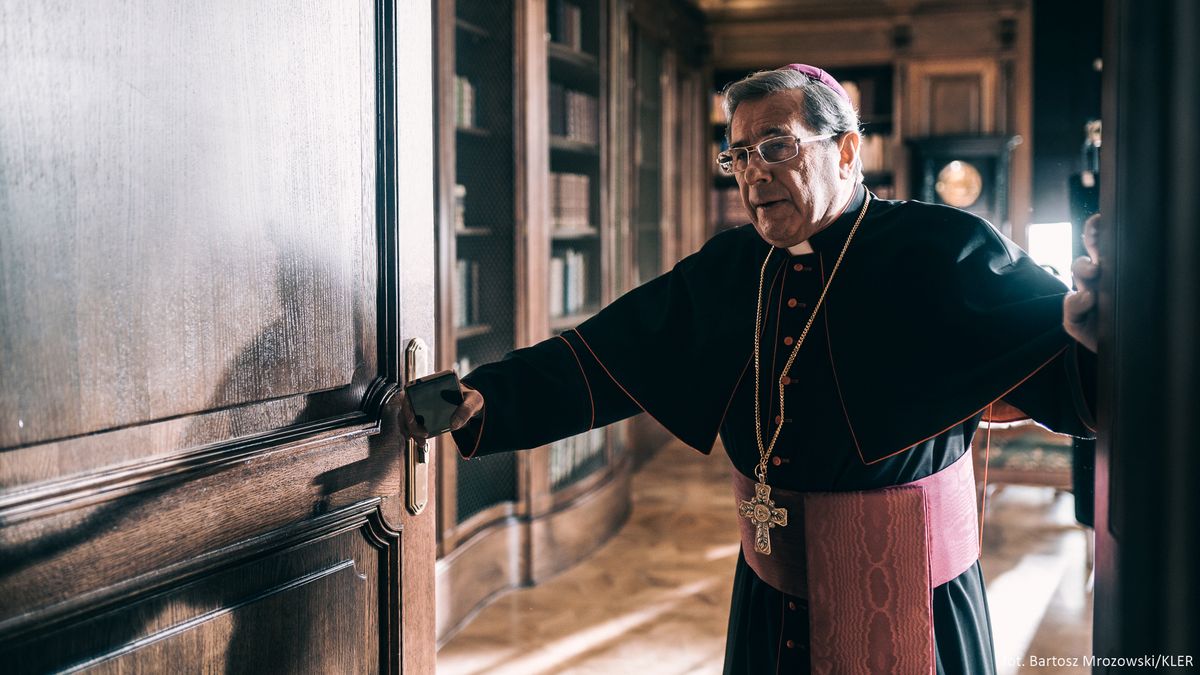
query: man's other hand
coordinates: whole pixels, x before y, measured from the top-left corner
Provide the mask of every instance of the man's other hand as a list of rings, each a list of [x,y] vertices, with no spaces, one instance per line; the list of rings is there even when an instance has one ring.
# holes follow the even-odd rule
[[[1075,290],[1068,293],[1064,299],[1064,330],[1078,342],[1093,352],[1097,351],[1098,337],[1097,296],[1101,274],[1100,259],[1097,242],[1101,215],[1096,213],[1084,223],[1083,242],[1088,255],[1077,258],[1072,264],[1071,268]]]
[[[402,388],[388,403],[388,409],[394,416],[402,434],[407,438],[412,438],[418,441],[423,441],[429,438],[429,433],[418,421],[410,403]],[[460,382],[459,387],[464,401],[455,410],[451,418],[451,430],[460,429],[483,410],[484,402],[482,394]]]

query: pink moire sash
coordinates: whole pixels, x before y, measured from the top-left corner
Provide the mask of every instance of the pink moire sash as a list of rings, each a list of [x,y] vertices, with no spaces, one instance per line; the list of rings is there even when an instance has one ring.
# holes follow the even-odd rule
[[[743,552],[748,565],[763,581],[787,595],[808,598],[812,665],[814,674],[934,673],[934,649],[931,602],[932,589],[962,574],[978,559],[979,548],[976,494],[970,450],[947,468],[917,481],[877,490],[823,493],[790,491],[772,487],[771,495],[777,507],[788,509],[788,525],[770,529],[772,555],[762,555],[754,551],[755,526],[748,518],[738,518]],[[755,481],[733,469],[733,482],[737,503],[755,498]]]

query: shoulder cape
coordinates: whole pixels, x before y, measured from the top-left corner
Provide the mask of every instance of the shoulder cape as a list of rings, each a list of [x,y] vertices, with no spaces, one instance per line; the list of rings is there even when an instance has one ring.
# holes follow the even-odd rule
[[[859,453],[865,463],[878,461],[938,434],[986,408],[1058,356],[1072,341],[1062,328],[1062,301],[1067,288],[984,220],[954,208],[920,203],[873,200],[819,311],[827,313],[830,348],[840,396]],[[705,453],[711,451],[732,395],[752,357],[755,304],[761,265],[771,248],[749,224],[714,236],[700,251],[680,261],[670,272],[624,295],[576,329],[577,336],[612,378],[638,405],[684,442]],[[858,211],[854,207],[810,241],[829,269],[839,253]],[[768,283],[788,260],[787,250],[774,249],[767,272]]]

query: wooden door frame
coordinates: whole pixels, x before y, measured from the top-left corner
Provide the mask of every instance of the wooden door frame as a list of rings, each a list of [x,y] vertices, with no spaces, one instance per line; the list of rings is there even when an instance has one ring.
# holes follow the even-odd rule
[[[1103,131],[1101,209],[1105,216],[1100,245],[1105,273],[1099,298],[1102,322],[1100,328],[1099,436],[1096,451],[1096,590],[1092,649],[1097,656],[1188,655],[1200,659],[1200,587],[1193,570],[1200,548],[1194,531],[1200,516],[1200,496],[1194,482],[1200,474],[1200,453],[1196,452],[1194,413],[1200,406],[1200,367],[1195,356],[1200,327],[1196,304],[1200,281],[1196,268],[1200,239],[1197,228],[1200,137],[1192,113],[1200,104],[1200,55],[1194,46],[1200,11],[1190,2],[1139,3],[1132,0],[1107,0],[1104,7]],[[1098,667],[1095,672],[1119,672],[1124,669]]]
[[[404,382],[403,362],[405,346],[411,338],[421,337],[429,344],[431,365],[437,349],[435,299],[436,261],[435,178],[436,173],[433,3],[428,0],[389,0],[381,4],[393,14],[381,22],[394,36],[391,49],[385,49],[379,57],[394,59],[385,72],[394,75],[382,84],[381,101],[387,101],[383,111],[394,110],[394,117],[387,117],[395,130],[395,143],[380,147],[380,154],[387,153],[396,178],[387,186],[394,189],[395,198],[388,200],[395,208],[395,240],[387,242],[385,254],[396,256],[396,276],[381,293],[394,293],[397,324],[386,329],[398,331],[397,352],[387,355],[389,381]],[[430,449],[428,503],[419,516],[402,508],[401,566],[396,584],[401,589],[401,669],[407,673],[434,673],[436,669],[435,588],[437,477],[438,448]],[[425,158],[425,162],[400,160],[400,149],[405,157]],[[401,502],[406,500],[403,483],[399,484]],[[399,75],[403,75],[403,90],[399,89]],[[403,450],[395,461],[404,461]]]

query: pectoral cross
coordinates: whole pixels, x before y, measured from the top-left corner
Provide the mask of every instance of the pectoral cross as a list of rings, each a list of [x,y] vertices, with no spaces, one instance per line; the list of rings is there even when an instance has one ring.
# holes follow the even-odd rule
[[[754,500],[742,501],[739,506],[739,515],[751,520],[755,526],[755,551],[767,555],[771,555],[771,547],[769,530],[777,525],[781,527],[787,526],[787,510],[783,508],[776,508],[774,501],[770,499],[771,487],[764,482],[758,482],[755,486],[756,494]]]

